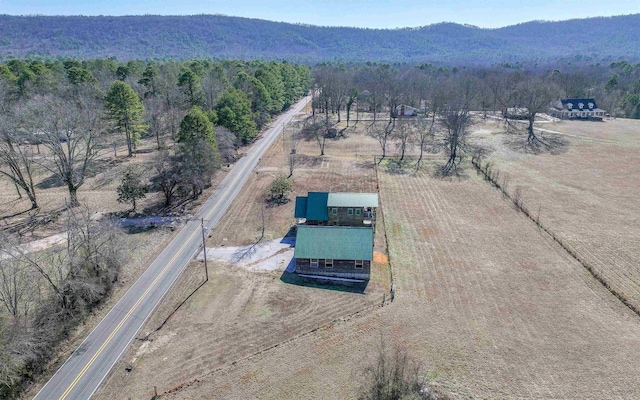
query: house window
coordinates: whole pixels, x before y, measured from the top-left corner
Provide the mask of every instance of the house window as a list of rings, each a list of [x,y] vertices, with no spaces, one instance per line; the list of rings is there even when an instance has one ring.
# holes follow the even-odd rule
[[[362,269],[363,267],[363,261],[361,260],[355,260],[355,268],[358,269]]]
[[[338,209],[336,208],[332,208],[332,215],[335,215],[333,216],[337,215],[338,211]]]
[[[331,259],[326,259],[325,262],[325,267],[328,268],[333,268],[333,260]]]
[[[318,259],[311,259],[310,262],[311,267],[317,268],[318,266]]]
[[[361,213],[361,209],[355,209],[355,215],[359,216]]]
[[[353,209],[351,208],[349,208],[347,212],[348,214],[349,215],[353,215]]]

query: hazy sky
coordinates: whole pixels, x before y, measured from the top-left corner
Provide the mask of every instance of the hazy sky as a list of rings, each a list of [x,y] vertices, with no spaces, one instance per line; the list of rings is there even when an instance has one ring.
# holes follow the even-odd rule
[[[416,27],[444,21],[476,25],[482,27],[499,27],[532,20],[555,20],[640,13],[640,0],[536,0],[530,1],[508,0],[428,0],[424,1],[360,0],[308,0],[304,1],[264,0],[80,0],[0,0],[0,14],[24,15],[31,14],[58,15],[128,15],[151,14],[174,15],[201,14],[221,14],[288,22],[330,26],[351,26],[377,28]]]

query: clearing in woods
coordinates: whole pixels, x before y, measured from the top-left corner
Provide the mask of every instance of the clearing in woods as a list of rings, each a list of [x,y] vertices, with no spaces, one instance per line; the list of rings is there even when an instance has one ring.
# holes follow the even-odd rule
[[[99,398],[149,397],[155,384],[164,398],[275,399],[355,399],[364,380],[363,369],[375,359],[382,341],[386,347],[399,346],[421,362],[425,373],[457,398],[596,399],[640,398],[640,318],[596,281],[587,270],[468,166],[464,177],[446,180],[432,177],[439,159],[431,156],[421,172],[389,170],[381,165],[378,176],[396,291],[395,301],[379,308],[386,282],[379,273],[364,295],[281,283],[278,274],[250,272],[216,264],[214,277],[148,342],[137,343],[98,393]],[[520,185],[526,203],[536,187],[546,203],[576,202],[576,208],[589,203],[598,214],[596,221],[607,222],[606,202],[626,200],[631,208],[638,206],[637,188],[628,182],[638,181],[637,162],[624,171],[634,176],[615,177],[621,165],[612,161],[593,164],[599,148],[633,164],[638,142],[614,131],[607,140],[630,140],[620,147],[601,147],[603,142],[570,136],[567,153],[531,157],[503,144],[512,140],[499,132],[499,126],[487,124],[473,136],[496,150],[490,157],[510,168],[511,186]],[[347,138],[329,142],[324,159],[310,157],[318,152],[311,141],[297,147],[309,162],[294,173],[297,193],[325,189],[331,183],[334,190],[346,190],[343,181],[351,176],[353,182],[372,181],[366,159],[377,151],[371,139],[351,132]],[[211,245],[252,243],[259,235],[256,213],[261,203],[255,200],[276,174],[277,161],[263,160],[264,165],[233,205],[223,223],[212,234]],[[623,226],[619,215],[605,226],[575,223],[579,211],[564,203],[564,209],[542,206],[542,222],[549,213],[550,228],[576,240],[602,235],[606,244],[624,237],[632,252],[624,254],[637,262],[638,255],[629,242],[632,219]],[[144,328],[148,332],[156,327],[179,300],[202,278],[195,271],[203,266],[196,262],[172,296]],[[290,224],[291,204],[268,210],[266,239],[272,239]],[[548,129],[570,129],[573,136],[599,135],[566,122]],[[601,263],[611,267],[617,258],[600,250]],[[598,198],[578,195],[596,192],[596,185],[605,185]],[[371,186],[360,186],[351,190],[371,190]],[[623,212],[620,203],[610,213]],[[377,234],[377,249],[385,247]],[[570,185],[585,185],[580,192]],[[619,194],[606,196],[615,187]]]

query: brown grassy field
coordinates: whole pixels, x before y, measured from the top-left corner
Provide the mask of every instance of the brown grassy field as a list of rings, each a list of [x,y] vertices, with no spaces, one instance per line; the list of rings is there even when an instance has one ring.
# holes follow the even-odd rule
[[[569,141],[567,151],[557,155],[549,154],[534,155],[512,150],[502,144],[508,136],[495,134],[499,127],[489,125],[480,137],[487,146],[496,150],[488,158],[508,181],[508,190],[513,194],[517,189],[526,206],[536,214],[540,214],[541,223],[551,230],[614,289],[640,310],[640,171],[640,121],[617,119],[597,122],[564,121],[560,123],[544,125],[546,129],[565,133]]]
[[[613,296],[576,260],[467,166],[465,176],[451,179],[434,178],[437,159],[431,157],[422,172],[377,170],[396,290],[395,302],[379,308],[384,287],[383,273],[365,295],[287,284],[279,280],[279,274],[249,272],[228,266],[214,265],[213,282],[202,287],[149,342],[135,344],[97,394],[97,398],[149,398],[156,386],[164,399],[355,399],[364,380],[364,369],[374,360],[380,346],[403,348],[422,364],[425,375],[459,399],[631,399],[640,397],[640,318]],[[593,134],[570,122],[546,126],[553,130],[571,129],[566,152],[533,156],[513,149],[512,138],[499,133],[498,125],[479,126],[474,139],[496,149],[490,156],[510,175],[510,188],[521,186],[524,200],[537,210],[535,199],[540,199],[542,220],[574,242],[589,241],[583,249],[596,249],[596,237],[612,234],[602,241],[629,252],[598,250],[600,263],[614,270],[620,253],[637,264],[632,222],[638,206],[637,185],[631,184],[637,170],[637,144],[629,129],[624,147],[578,137]],[[328,142],[325,159],[313,159],[318,150],[311,141],[300,144],[299,152],[309,156],[309,163],[295,172],[296,193],[325,189],[328,183],[335,190],[369,190],[375,182],[368,161],[377,149],[373,140],[349,131],[347,138]],[[277,142],[210,239],[212,245],[249,243],[257,237],[256,211],[261,207],[260,195],[285,163],[277,158]],[[185,298],[202,277],[201,265],[195,262],[169,299],[144,328],[146,334],[156,328],[179,301]],[[292,204],[267,210],[268,237],[282,235],[291,222]],[[574,222],[584,215],[595,215],[594,219]],[[622,128],[633,122],[617,120]]]

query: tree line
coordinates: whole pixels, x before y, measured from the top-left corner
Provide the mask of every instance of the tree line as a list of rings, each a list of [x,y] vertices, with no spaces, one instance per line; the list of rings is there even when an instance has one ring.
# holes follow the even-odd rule
[[[326,138],[336,134],[331,132],[334,119],[339,122],[345,117],[347,128],[354,119],[365,122],[367,133],[379,142],[383,159],[387,155],[389,143],[397,144],[401,163],[409,146],[419,150],[416,168],[420,166],[425,152],[444,151],[448,158],[441,171],[445,173],[456,172],[463,158],[475,150],[467,140],[468,130],[477,115],[485,119],[489,113],[494,118],[509,108],[520,110],[524,124],[517,124],[505,119],[509,129],[524,132],[527,147],[534,151],[550,150],[555,143],[542,139],[534,128],[538,116],[546,112],[551,102],[563,98],[594,98],[599,106],[614,116],[640,118],[640,65],[620,61],[606,65],[577,66],[561,70],[552,66],[531,66],[527,68],[519,64],[504,64],[492,68],[476,67],[472,68],[440,67],[428,63],[419,65],[370,63],[364,64],[346,64],[324,63],[314,67],[313,116],[302,133],[317,141],[322,156]],[[409,109],[415,110],[414,118],[403,118]]]
[[[150,183],[141,178],[141,171],[129,169],[124,172],[118,191],[119,200],[133,205],[150,190],[162,192],[167,206],[177,197],[198,197],[211,182],[213,175],[223,162],[232,162],[236,157],[236,147],[252,141],[272,116],[286,109],[308,91],[312,76],[308,67],[281,62],[204,61],[164,62],[133,61],[122,63],[109,59],[42,62],[37,60],[12,60],[0,65],[0,175],[12,183],[18,195],[27,197],[33,209],[39,208],[39,182],[44,173],[67,187],[68,205],[57,220],[66,223],[66,245],[30,254],[15,236],[3,232],[0,247],[0,398],[13,398],[42,370],[60,342],[106,297],[117,280],[126,245],[117,227],[107,221],[97,223],[88,209],[79,205],[78,191],[106,160],[136,156],[140,139],[146,138],[158,148],[149,169]],[[116,154],[124,146],[126,153]]]
[[[18,194],[28,196],[33,209],[38,207],[34,175],[37,170],[46,170],[58,178],[68,189],[70,206],[78,205],[77,192],[100,156],[124,142],[129,157],[135,156],[137,144],[142,136],[153,137],[160,151],[156,159],[152,189],[163,192],[168,206],[176,195],[198,195],[208,183],[221,161],[231,162],[235,157],[235,147],[252,141],[272,116],[289,107],[294,101],[307,92],[311,77],[309,68],[284,62],[201,61],[173,62],[154,62],[132,61],[120,63],[112,59],[78,61],[72,60],[48,62],[15,59],[0,65],[0,174],[14,182]]]

